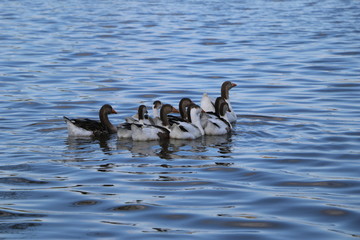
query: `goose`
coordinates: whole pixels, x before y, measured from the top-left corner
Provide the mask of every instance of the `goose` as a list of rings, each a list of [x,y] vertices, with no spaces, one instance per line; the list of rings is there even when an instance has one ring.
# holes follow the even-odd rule
[[[169,104],[166,104],[161,107],[160,111],[160,115],[161,125],[150,125],[146,124],[142,125],[138,124],[131,124],[131,128],[132,134],[131,136],[134,141],[143,141],[158,140],[162,140],[169,139],[170,135],[170,126],[169,121],[167,115],[172,112],[174,112],[175,113],[179,111],[173,107],[173,106]]]
[[[110,104],[105,104],[100,108],[99,113],[99,117],[100,121],[88,119],[89,118],[81,119],[70,119],[64,115],[64,119],[67,125],[68,133],[69,136],[84,137],[94,136],[98,136],[111,134],[117,132],[116,127],[109,121],[108,114],[117,114],[117,113]]]
[[[158,100],[155,100],[153,103],[153,108],[152,106],[153,114],[153,118],[159,118],[160,116],[160,110],[162,106],[162,102]]]
[[[179,103],[179,107],[180,117],[172,115],[168,115],[169,120],[171,125],[176,122],[184,122],[188,121],[188,114],[187,109],[190,104],[193,104],[193,101],[189,98],[182,98]]]
[[[219,108],[221,103],[226,102],[224,98],[222,97],[218,97],[215,102],[214,105],[214,109],[216,110],[210,112],[206,112],[201,114],[201,124],[204,129],[209,119],[216,119],[220,118],[219,114]]]
[[[204,135],[204,131],[201,125],[200,115],[203,111],[199,106],[195,104],[192,104],[188,106],[187,110],[188,122],[182,121],[175,122],[171,125],[170,130],[170,138],[175,139],[195,139]]]
[[[221,135],[226,134],[231,132],[232,128],[232,126],[229,121],[227,113],[230,111],[228,103],[222,97],[218,97],[216,103],[216,108],[217,106],[216,113],[214,114],[209,114],[205,123],[206,124],[203,124],[205,135]]]
[[[131,117],[126,118],[126,122],[118,125],[117,128],[117,134],[118,138],[131,138],[132,136],[131,124],[137,124],[141,125],[148,124],[153,124],[153,123],[152,119],[149,118],[147,109],[145,105],[140,105],[138,108],[138,113]]]
[[[152,119],[148,114],[147,107],[144,105],[140,105],[138,108],[138,109],[137,113],[132,116],[124,118],[127,123],[132,123],[149,124],[153,124],[153,120]]]
[[[131,123],[148,124],[152,124],[154,123],[152,119],[150,118],[148,114],[147,108],[145,105],[141,105],[138,107],[138,111],[137,114],[134,115],[125,119],[127,123]]]
[[[159,100],[155,100],[153,103],[153,108],[152,106],[153,114],[153,119],[152,117],[154,124],[152,125],[162,125],[162,120],[160,118],[160,112],[163,105],[161,101]]]
[[[229,90],[234,87],[238,85],[230,81],[226,81],[222,84],[221,89],[221,97],[223,97],[228,104],[229,111],[227,112],[228,118],[231,123],[236,122],[237,118],[237,117],[231,105],[230,101]],[[213,100],[209,97],[207,93],[204,93],[202,97],[201,102],[200,104],[202,109],[206,112],[215,112],[215,106]]]

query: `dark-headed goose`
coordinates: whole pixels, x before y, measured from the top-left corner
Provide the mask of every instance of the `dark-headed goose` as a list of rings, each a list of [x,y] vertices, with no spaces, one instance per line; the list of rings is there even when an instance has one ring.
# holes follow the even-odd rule
[[[188,98],[182,98],[179,103],[179,107],[180,117],[172,115],[169,115],[168,117],[171,125],[175,122],[184,122],[188,121],[188,114],[187,109],[189,105],[193,104],[192,100]]]
[[[187,109],[188,122],[183,121],[175,122],[171,125],[170,132],[170,138],[177,139],[195,139],[204,135],[204,131],[201,125],[201,123],[200,116],[203,111],[199,106],[195,104],[191,104]]]
[[[227,112],[227,115],[230,122],[236,122],[237,118],[237,117],[235,113],[232,108],[230,101],[229,90],[234,87],[237,86],[236,84],[229,81],[226,81],[222,84],[221,89],[221,97],[223,97],[228,104],[229,112]],[[201,108],[206,112],[215,112],[215,107],[214,103],[207,93],[204,93],[202,98],[201,101]]]
[[[148,114],[147,107],[144,105],[140,105],[138,108],[138,113],[131,117],[128,117],[125,119],[127,123],[131,123],[146,124],[152,124],[154,123],[151,118],[150,118]]]
[[[149,125],[145,124],[143,125],[137,124],[133,124],[131,125],[132,135],[132,139],[135,141],[142,141],[159,140],[168,139],[170,136],[170,132],[169,130],[170,126],[169,121],[167,115],[172,112],[177,112],[179,111],[169,104],[166,104],[161,107],[160,114],[161,126],[155,125]]]
[[[70,119],[64,116],[65,121],[67,125],[68,131],[69,136],[76,136],[80,137],[91,136],[98,136],[115,133],[117,132],[116,127],[109,122],[108,114],[115,114],[117,113],[110,104],[104,104],[99,111],[99,117],[100,121],[92,120],[87,118],[83,119]]]
[[[214,112],[206,112],[201,114],[201,123],[203,128],[205,129],[205,127],[209,119],[216,119],[220,118],[219,114],[219,108],[221,103],[226,102],[224,98],[222,97],[217,97],[214,106]]]
[[[204,121],[203,123],[204,131],[206,135],[221,135],[226,134],[231,132],[232,128],[232,127],[228,119],[228,115],[227,114],[229,111],[229,107],[227,102],[222,97],[218,97],[215,104],[216,108],[216,113],[214,114],[208,114],[207,119],[204,125]]]
[[[138,113],[132,117],[130,117],[126,118],[126,122],[118,125],[117,128],[117,134],[118,138],[131,138],[132,136],[131,124],[137,124],[141,125],[148,124],[153,124],[153,123],[152,119],[149,119],[148,113],[147,109],[145,105],[140,105],[138,108]]]

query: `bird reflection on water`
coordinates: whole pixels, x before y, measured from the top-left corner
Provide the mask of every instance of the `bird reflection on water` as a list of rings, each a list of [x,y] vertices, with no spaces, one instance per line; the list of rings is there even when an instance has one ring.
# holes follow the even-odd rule
[[[161,141],[133,141],[130,139],[117,139],[111,136],[98,138],[100,137],[77,138],[69,137],[65,139],[65,146],[67,146],[66,156],[71,156],[75,157],[66,161],[82,161],[78,157],[84,154],[87,158],[93,153],[100,150],[106,155],[110,155],[131,153],[131,157],[149,157],[153,156],[168,160],[175,159],[210,159],[213,157],[219,157],[219,153],[221,155],[230,154],[232,147],[232,137],[229,135],[225,135],[221,136],[204,136],[203,138],[194,140],[183,140],[173,139]],[[223,157],[231,157],[229,156],[220,156]]]

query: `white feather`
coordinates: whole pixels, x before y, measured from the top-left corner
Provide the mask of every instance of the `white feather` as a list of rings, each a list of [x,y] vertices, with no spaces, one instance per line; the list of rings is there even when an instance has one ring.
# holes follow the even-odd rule
[[[94,132],[86,130],[82,128],[75,126],[71,120],[65,119],[67,125],[68,133],[69,136],[86,137],[92,136]]]
[[[202,109],[206,112],[215,112],[214,102],[213,99],[210,98],[207,93],[204,93],[201,100],[200,105]]]
[[[200,117],[201,111],[201,109],[197,107],[198,108],[192,108],[190,112],[191,123],[185,122],[181,122],[175,123],[171,126],[170,131],[170,138],[175,139],[195,139],[204,135],[204,131],[201,125]],[[185,129],[186,131],[182,130]]]
[[[131,129],[127,129],[125,126],[126,123],[122,124],[119,124],[117,128],[117,137],[121,139],[130,138],[132,137],[132,131]]]
[[[231,129],[228,124],[227,124],[223,121],[220,119],[208,119],[208,120],[204,128],[205,134],[208,135],[221,135],[229,133],[231,130]]]
[[[131,136],[134,141],[142,141],[159,140],[160,138],[161,137],[157,134],[162,132],[161,129],[151,125],[145,125],[139,126],[135,125],[131,125],[132,136]]]

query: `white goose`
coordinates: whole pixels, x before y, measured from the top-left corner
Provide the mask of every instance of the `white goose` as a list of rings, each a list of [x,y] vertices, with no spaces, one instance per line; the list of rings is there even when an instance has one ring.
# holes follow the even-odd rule
[[[166,104],[161,107],[160,114],[161,126],[155,125],[150,125],[146,124],[142,125],[138,124],[131,124],[131,128],[132,134],[131,136],[134,141],[141,141],[160,140],[169,139],[170,135],[170,130],[169,132],[170,125],[167,116],[170,112],[177,112],[179,111],[169,104]]]
[[[236,114],[235,113],[232,108],[230,101],[229,90],[234,87],[237,86],[236,84],[229,81],[226,81],[222,84],[221,89],[221,97],[223,97],[228,104],[229,112],[227,112],[227,115],[230,122],[236,122],[237,118]],[[206,112],[215,112],[215,106],[213,100],[209,97],[207,93],[204,93],[201,100],[201,108]]]
[[[65,123],[66,121],[69,136],[82,137],[97,136],[108,135],[116,132],[116,127],[109,122],[108,114],[115,114],[117,113],[110,104],[104,104],[99,111],[99,117],[100,121],[88,119],[89,118],[81,119],[70,119],[64,116]]]
[[[216,100],[215,107],[216,105],[216,110],[215,114],[210,113],[205,116],[206,117],[202,119],[202,125],[204,129],[205,134],[208,135],[221,135],[225,134],[230,133],[232,129],[232,125],[229,122],[227,113],[229,112],[229,108],[228,104],[223,97],[218,97]]]
[[[145,105],[140,105],[138,108],[138,113],[131,117],[127,117],[126,120],[126,122],[118,125],[117,128],[117,134],[118,138],[131,138],[132,136],[131,124],[137,124],[141,125],[148,124],[153,124],[153,123],[152,119],[149,118],[147,109]]]
[[[190,122],[181,121],[175,122],[171,125],[170,130],[170,138],[175,139],[195,139],[204,135],[204,131],[201,125],[201,123],[200,116],[203,111],[199,106],[195,104],[192,104],[188,107],[187,111],[188,115],[188,121]]]

